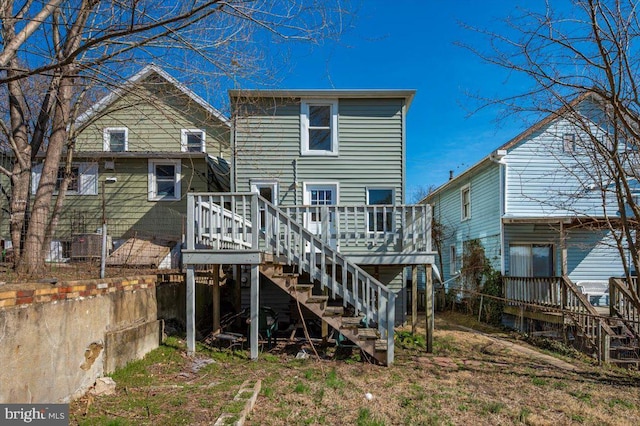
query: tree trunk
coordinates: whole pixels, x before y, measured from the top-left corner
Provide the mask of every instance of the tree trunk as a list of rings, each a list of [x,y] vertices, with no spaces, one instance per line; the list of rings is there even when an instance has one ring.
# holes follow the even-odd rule
[[[30,275],[37,275],[44,271],[46,254],[44,244],[50,216],[50,209],[58,175],[58,170],[63,148],[67,140],[67,125],[69,121],[73,89],[73,78],[67,76],[71,74],[68,70],[65,70],[59,86],[57,99],[52,120],[52,132],[47,147],[46,156],[43,166],[39,184],[36,192],[26,237],[24,253],[19,267],[20,271]]]

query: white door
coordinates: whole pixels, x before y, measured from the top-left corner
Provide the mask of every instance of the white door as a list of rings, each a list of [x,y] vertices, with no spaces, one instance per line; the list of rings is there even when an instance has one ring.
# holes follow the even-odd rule
[[[337,247],[335,232],[335,214],[328,209],[323,209],[322,206],[331,206],[337,204],[338,196],[338,187],[337,183],[324,183],[320,184],[305,184],[304,197],[304,204],[312,206],[312,210],[306,216],[305,221],[305,225],[307,229],[322,239],[325,234],[329,236],[329,242],[333,249]],[[327,230],[322,228],[327,226]]]

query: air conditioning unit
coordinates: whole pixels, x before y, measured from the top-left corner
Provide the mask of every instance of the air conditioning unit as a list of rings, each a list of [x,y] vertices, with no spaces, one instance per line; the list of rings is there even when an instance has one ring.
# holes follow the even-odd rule
[[[89,234],[80,234],[73,236],[71,244],[71,258],[75,259],[84,258],[100,258],[101,254],[102,235],[98,233],[91,233]]]

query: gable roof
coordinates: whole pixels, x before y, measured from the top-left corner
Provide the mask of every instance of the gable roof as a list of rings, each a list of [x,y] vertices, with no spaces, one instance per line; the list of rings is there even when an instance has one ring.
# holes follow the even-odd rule
[[[345,98],[360,99],[404,99],[408,110],[417,90],[409,89],[316,89],[264,90],[242,90],[234,89],[229,91],[229,96],[231,99],[238,98],[302,98],[327,99]]]
[[[215,117],[227,126],[231,126],[228,118],[202,98],[189,89],[161,68],[154,64],[149,64],[140,71],[131,77],[121,86],[111,92],[78,117],[77,122],[78,128],[89,122],[117,100],[132,90],[132,88],[141,83],[154,73],[159,76],[179,90],[180,92],[199,105],[210,114]]]
[[[493,151],[488,155],[464,171],[459,175],[448,181],[423,198],[418,203],[425,203],[430,198],[441,192],[445,189],[458,183],[460,180],[469,175],[474,171],[498,159],[503,155],[500,151],[506,151],[512,148],[516,145],[548,125],[555,120],[560,118],[584,101],[591,100],[598,102],[602,101],[602,97],[593,91],[588,91],[582,93],[572,100],[558,109],[552,112],[542,119]]]

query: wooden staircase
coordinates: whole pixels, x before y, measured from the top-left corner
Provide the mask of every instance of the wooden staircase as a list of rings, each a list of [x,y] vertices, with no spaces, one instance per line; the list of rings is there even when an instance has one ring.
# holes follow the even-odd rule
[[[364,316],[345,316],[345,309],[341,306],[329,306],[329,296],[313,294],[314,283],[299,283],[300,277],[298,273],[283,272],[288,265],[269,259],[260,266],[260,274],[267,278],[314,314],[355,344],[363,351],[380,363],[385,365],[387,358],[387,342],[381,338],[377,329],[362,325]]]
[[[377,360],[386,365],[392,364],[394,357],[395,293],[353,262],[333,246],[327,236],[321,237],[308,230],[300,220],[303,216],[294,218],[256,193],[194,193],[187,196],[187,209],[194,214],[188,216],[186,246],[183,252],[183,263],[188,264],[240,264],[251,265],[251,316],[250,339],[253,348],[257,347],[257,322],[259,301],[258,294],[258,274],[265,276]],[[301,275],[309,276],[309,281],[315,283],[335,300],[342,300],[343,307],[351,306],[356,315],[363,314],[362,318],[350,319],[344,316],[344,312],[328,307],[328,296],[313,294],[311,284],[298,283]],[[187,285],[193,280],[194,268],[187,266]],[[354,326],[354,321],[363,323],[376,328],[372,329]],[[284,273],[284,264],[293,269],[296,274]],[[188,333],[188,340],[194,348],[193,336]],[[252,350],[252,358],[257,358],[257,352]]]

